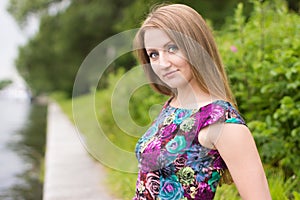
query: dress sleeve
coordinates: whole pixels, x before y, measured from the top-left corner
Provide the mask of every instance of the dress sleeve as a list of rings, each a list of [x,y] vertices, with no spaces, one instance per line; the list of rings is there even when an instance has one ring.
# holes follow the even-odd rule
[[[230,123],[241,124],[246,125],[245,121],[238,111],[229,103],[227,103],[227,107],[225,107],[225,123]]]
[[[207,125],[209,125],[208,131],[207,138],[210,143],[211,144],[215,145],[220,137],[222,130],[223,125],[227,123],[236,124],[246,125],[245,121],[236,108],[232,106],[229,102],[223,101],[217,101],[211,117],[216,119]],[[217,108],[219,111],[214,111]]]

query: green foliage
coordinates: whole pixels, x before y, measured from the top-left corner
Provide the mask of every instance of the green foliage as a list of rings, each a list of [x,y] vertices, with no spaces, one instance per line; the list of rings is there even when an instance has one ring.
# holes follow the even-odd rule
[[[227,24],[227,29],[219,33],[218,42],[220,45],[220,50],[230,78],[232,87],[241,111],[254,135],[262,157],[263,161],[273,166],[278,166],[284,169],[286,177],[295,174],[299,177],[300,160],[294,155],[299,155],[300,131],[299,127],[300,121],[300,93],[298,92],[300,87],[300,40],[299,36],[300,30],[300,19],[299,15],[289,12],[284,1],[277,0],[269,3],[265,2],[253,1],[255,9],[248,20],[242,15],[243,4],[239,4],[235,13],[235,17],[231,24]]]
[[[8,79],[3,79],[5,80],[1,80],[0,83],[0,90],[4,88],[12,83],[12,80]]]
[[[236,188],[234,184],[230,185],[223,185],[220,187],[218,187],[215,195],[215,199],[220,200],[228,200],[226,199],[235,200],[239,200],[241,199]]]
[[[40,17],[40,23],[39,32],[33,37],[23,46],[19,50],[19,55],[16,61],[16,66],[31,88],[34,95],[56,91],[63,91],[71,95],[76,74],[83,60],[94,47],[104,40],[117,33],[132,28],[137,28],[148,12],[151,6],[165,2],[164,0],[137,0],[133,1],[129,0],[72,0],[68,1],[58,0],[10,0],[8,10],[21,25],[24,24],[29,16],[34,15]],[[233,8],[237,2],[243,2],[246,8],[244,13],[248,14],[252,7],[246,0],[229,0],[223,3],[218,0],[207,1],[205,0],[198,1],[188,0],[172,0],[167,3],[183,3],[191,6],[201,13],[206,18],[213,22],[214,27],[220,28],[225,19],[233,15]],[[132,55],[125,55],[115,61],[114,68],[123,67],[128,70],[136,64]],[[88,93],[94,80],[93,71],[89,72],[85,72],[84,77],[88,77],[85,81],[81,83],[80,94]]]
[[[128,4],[129,0],[115,0],[111,1],[107,0],[90,0],[88,1],[71,1],[71,4],[62,11],[54,14],[47,12],[41,13],[39,31],[35,36],[30,39],[28,43],[19,49],[19,55],[16,61],[16,66],[29,85],[32,89],[34,94],[47,93],[53,91],[64,91],[71,97],[76,74],[80,66],[84,59],[93,48],[101,42],[116,33],[113,28],[113,24],[122,17],[120,10]],[[89,92],[91,80],[87,79],[86,82],[82,82],[80,92],[83,94]],[[83,75],[86,77],[95,77],[90,74],[95,72],[90,72]],[[22,7],[23,4],[19,0],[17,5],[10,5],[13,7],[18,5]],[[37,3],[37,0],[30,3],[33,4]],[[35,7],[35,5],[29,5],[27,6]],[[42,1],[38,1],[45,6]],[[25,11],[27,16],[29,11]]]
[[[39,31],[35,36],[30,39],[28,43],[19,49],[19,55],[16,61],[16,65],[21,74],[27,82],[34,95],[56,91],[64,91],[71,96],[76,73],[84,59],[93,48],[101,42],[120,31],[126,30],[130,28],[136,28],[136,26],[144,17],[148,11],[150,6],[163,2],[162,0],[143,1],[119,0],[76,0],[67,2],[60,0],[36,0],[32,1],[26,0],[10,0],[8,10],[21,25],[25,23],[28,17],[32,15],[37,15],[40,19],[40,24]],[[240,0],[230,0],[223,4],[216,0],[209,2],[203,0],[198,2],[192,1],[176,1],[173,3],[185,3],[194,7],[201,12],[206,13],[208,18],[212,18],[216,23],[219,18],[222,22],[225,17],[232,13],[233,5]],[[127,55],[120,58],[115,61],[115,66],[129,69],[136,64],[131,55]],[[86,81],[81,83],[80,94],[84,94],[89,92],[94,72],[86,72],[85,77],[89,77]]]
[[[107,183],[112,194],[115,194],[120,198],[124,200],[130,200],[133,198],[136,187],[137,174],[127,173],[122,172],[114,170],[108,169],[107,171],[109,174],[107,179],[106,182]]]
[[[283,174],[284,173],[278,173],[271,176],[268,177],[270,177],[268,181],[269,181],[271,195],[273,200],[286,200],[291,199],[292,196],[294,196],[293,193],[294,188],[295,188],[297,183],[295,178],[289,178],[286,180]],[[294,191],[295,193],[297,192],[295,191]]]
[[[300,193],[295,191],[294,190],[293,195],[295,200],[300,200]]]
[[[295,177],[291,177],[287,179],[286,179],[284,174],[281,170],[273,168],[272,169],[268,168],[266,170],[267,172],[268,180],[271,196],[273,200],[282,200],[295,199],[299,198],[299,194],[295,189],[297,185],[297,181],[298,181]],[[232,185],[223,185],[217,189],[216,195],[215,198],[219,200],[228,200],[226,199],[235,200],[240,200],[241,198],[239,195],[237,190],[234,184]]]
[[[121,31],[133,28],[138,28],[141,24],[144,19],[153,6],[158,5],[164,3],[168,4],[171,3],[179,3],[188,5],[192,7],[200,13],[204,18],[212,21],[215,27],[220,28],[224,23],[226,18],[232,16],[235,5],[239,2],[243,2],[246,6],[246,13],[250,12],[252,8],[251,4],[249,4],[247,0],[228,0],[225,2],[221,2],[218,0],[210,0],[212,1],[200,0],[195,1],[193,0],[168,0],[170,1],[162,0],[137,0],[124,9],[123,14],[123,18],[120,22],[115,25],[117,29]]]
[[[23,1],[17,0],[10,0],[9,3],[8,10],[20,25],[24,25],[30,15],[34,14],[38,15],[40,13],[47,13],[49,7],[52,6],[57,3],[61,2],[63,0],[51,0],[53,1],[45,0],[21,0]]]

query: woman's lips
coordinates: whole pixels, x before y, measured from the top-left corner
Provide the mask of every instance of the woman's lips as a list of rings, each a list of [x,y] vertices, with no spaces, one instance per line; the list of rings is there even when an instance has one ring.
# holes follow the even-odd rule
[[[162,76],[164,77],[169,77],[173,75],[174,73],[178,71],[179,70],[172,70],[174,71],[167,72],[167,73]]]

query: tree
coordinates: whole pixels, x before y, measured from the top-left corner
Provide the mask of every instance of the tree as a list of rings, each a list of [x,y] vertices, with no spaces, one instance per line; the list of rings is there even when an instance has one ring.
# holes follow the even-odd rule
[[[121,15],[120,11],[130,0],[125,1],[117,0],[110,1],[106,0],[79,0],[71,2],[69,6],[62,11],[54,14],[44,11],[50,7],[37,6],[46,4],[45,1],[34,1],[30,7],[22,11],[19,16],[28,16],[31,8],[37,12],[45,12],[41,15],[39,32],[24,46],[19,49],[19,56],[16,62],[17,68],[33,90],[35,94],[57,90],[67,92],[71,97],[74,82],[76,74],[83,60],[94,47],[107,38],[115,33],[113,24],[120,19]],[[82,93],[87,93],[91,89],[88,80],[82,87]],[[14,15],[18,16],[16,11]],[[50,2],[46,2],[50,6]],[[89,73],[85,76],[89,77]]]

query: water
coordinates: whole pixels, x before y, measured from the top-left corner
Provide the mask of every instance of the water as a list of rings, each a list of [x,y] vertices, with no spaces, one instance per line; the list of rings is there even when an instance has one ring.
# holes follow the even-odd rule
[[[37,105],[31,104],[25,101],[20,101],[5,99],[0,99],[0,200],[19,200],[23,199],[28,200],[42,199],[42,166],[45,148],[46,128],[46,106]]]

